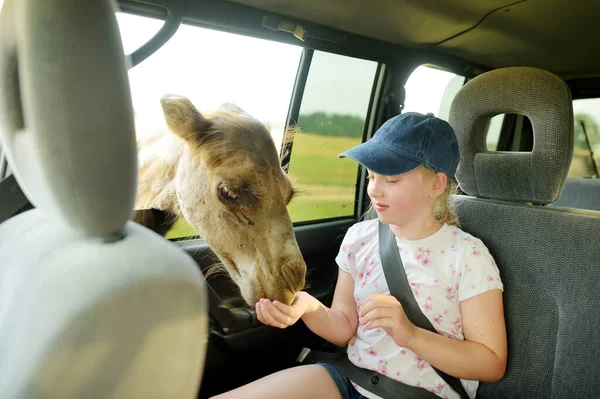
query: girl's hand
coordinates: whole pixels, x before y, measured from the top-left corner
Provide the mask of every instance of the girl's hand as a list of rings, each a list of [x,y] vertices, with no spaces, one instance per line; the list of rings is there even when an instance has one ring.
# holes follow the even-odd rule
[[[307,293],[299,292],[298,291],[291,306],[289,306],[277,301],[272,301],[264,298],[257,302],[255,306],[258,320],[267,325],[280,328],[286,328],[296,323],[307,311],[307,301],[303,299],[303,295]]]
[[[359,311],[359,324],[364,325],[369,324],[364,328],[367,330],[378,328],[383,328],[392,338],[399,347],[408,347],[411,340],[416,333],[417,327],[409,321],[405,313],[402,306],[394,296],[378,294],[371,294],[361,305]]]

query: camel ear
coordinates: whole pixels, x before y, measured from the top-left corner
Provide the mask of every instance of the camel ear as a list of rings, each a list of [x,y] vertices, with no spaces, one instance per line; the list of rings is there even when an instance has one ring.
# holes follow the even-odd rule
[[[232,103],[224,102],[226,103],[222,103],[219,108],[227,110],[238,113],[245,113],[245,111],[238,106]]]
[[[209,121],[197,110],[189,99],[183,96],[173,95],[166,95],[161,98],[161,104],[167,125],[172,132],[186,140],[197,140],[209,125]]]

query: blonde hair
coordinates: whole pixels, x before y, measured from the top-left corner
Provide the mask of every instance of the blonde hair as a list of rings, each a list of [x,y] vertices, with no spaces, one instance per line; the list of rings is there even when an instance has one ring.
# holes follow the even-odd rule
[[[457,193],[457,186],[456,181],[448,177],[447,183],[444,192],[436,198],[433,211],[433,215],[438,222],[442,224],[447,224],[451,226],[455,226],[460,228],[460,223],[458,217],[453,210],[453,204],[450,197]],[[433,178],[437,172],[425,165],[421,165],[419,168],[425,178]],[[362,216],[362,219],[369,219],[377,217],[373,206],[371,203],[368,208]]]
[[[457,191],[457,186],[455,181],[448,177],[447,183],[444,191],[436,198],[433,213],[435,218],[439,223],[453,226],[460,227],[460,223],[458,217],[453,210],[453,205],[451,201],[451,195],[455,195]],[[423,164],[420,169],[424,177],[429,178],[434,177],[437,172]]]

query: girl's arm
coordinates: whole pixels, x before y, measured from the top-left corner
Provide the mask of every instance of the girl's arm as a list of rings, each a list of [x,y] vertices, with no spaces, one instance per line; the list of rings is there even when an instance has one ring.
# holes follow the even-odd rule
[[[502,378],[505,372],[507,359],[507,343],[501,290],[495,289],[460,302],[464,340],[452,339],[417,327],[408,320],[400,303],[393,296],[376,294],[369,297],[361,306],[359,314],[361,324],[368,324],[365,329],[382,328],[391,336],[398,346],[408,348],[421,358],[437,368],[452,376],[465,379],[494,382]]]
[[[309,303],[307,310],[302,319],[311,331],[330,342],[344,348],[357,332],[358,324],[358,318],[354,296],[354,281],[350,274],[340,269],[337,282],[331,309],[325,306],[315,298],[306,293]]]
[[[317,299],[305,292],[299,292],[296,297],[291,307],[276,301],[272,302],[267,299],[262,300],[256,305],[258,319],[265,324],[281,328],[285,328],[293,324],[300,318],[304,321],[308,328],[316,334],[328,341],[340,347],[345,347],[356,333],[358,325],[358,318],[354,296],[354,281],[350,274],[340,269],[331,308],[326,307]]]
[[[459,378],[491,382],[496,382],[504,376],[507,360],[507,341],[501,290],[495,289],[460,302],[463,326],[464,340],[458,340],[450,338],[419,328],[415,328],[415,332],[409,342],[407,347],[427,362],[450,375]]]

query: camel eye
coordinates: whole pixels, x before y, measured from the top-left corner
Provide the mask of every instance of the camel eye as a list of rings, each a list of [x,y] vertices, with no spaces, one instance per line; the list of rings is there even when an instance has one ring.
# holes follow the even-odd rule
[[[220,186],[219,189],[219,194],[222,200],[230,202],[236,202],[240,199],[239,198],[236,194],[231,191],[225,186]]]

